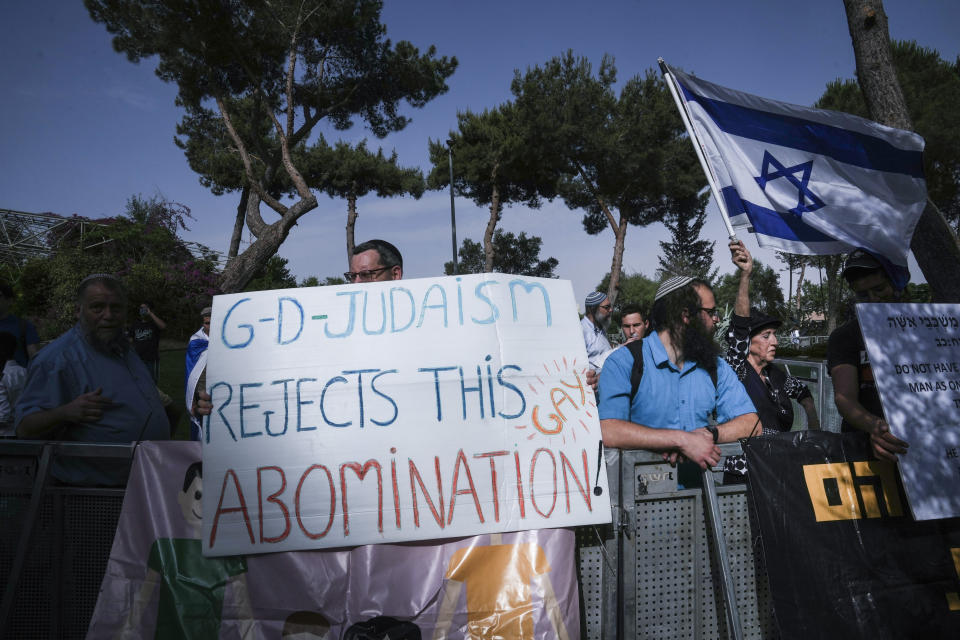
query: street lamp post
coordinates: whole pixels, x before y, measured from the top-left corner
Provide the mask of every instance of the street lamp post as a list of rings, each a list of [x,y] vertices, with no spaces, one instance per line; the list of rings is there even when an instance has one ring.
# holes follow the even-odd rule
[[[453,264],[453,274],[458,276],[457,244],[456,237],[456,222],[455,213],[454,190],[453,161],[452,163],[452,148],[453,140],[449,138],[446,142],[448,149],[448,155],[450,178],[450,199],[451,221],[452,248]]]

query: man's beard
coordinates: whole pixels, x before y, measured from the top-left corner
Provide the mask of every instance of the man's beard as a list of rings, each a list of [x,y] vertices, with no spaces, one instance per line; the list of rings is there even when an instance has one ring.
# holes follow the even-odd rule
[[[98,331],[85,328],[85,334],[88,341],[93,348],[102,353],[113,356],[123,356],[129,347],[129,343],[122,330],[117,330],[110,338],[104,339],[96,332]]]
[[[605,330],[609,325],[612,317],[608,314],[604,315],[597,313],[594,317],[594,321],[595,325]]]
[[[695,363],[709,372],[716,369],[716,359],[719,354],[719,348],[711,335],[700,318],[696,316],[691,319],[689,324],[684,327],[682,349],[684,359]]]

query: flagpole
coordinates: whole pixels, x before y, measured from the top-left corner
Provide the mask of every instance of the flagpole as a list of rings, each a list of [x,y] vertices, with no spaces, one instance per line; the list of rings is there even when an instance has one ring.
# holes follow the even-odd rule
[[[660,69],[680,114],[682,120],[690,137],[696,153],[722,217],[725,226],[731,241],[737,241],[736,234],[729,220],[729,216],[723,199],[717,186],[716,179],[706,160],[702,147],[691,123],[685,107],[678,94],[673,76],[663,58],[658,58]]]

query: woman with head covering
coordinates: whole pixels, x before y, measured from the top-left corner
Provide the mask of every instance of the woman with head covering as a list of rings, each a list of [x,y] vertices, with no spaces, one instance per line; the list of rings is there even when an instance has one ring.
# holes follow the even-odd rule
[[[740,272],[740,281],[733,314],[726,338],[728,347],[725,357],[745,387],[757,410],[759,418],[754,430],[755,435],[783,432],[791,429],[794,417],[791,399],[797,400],[807,413],[809,429],[820,429],[819,421],[812,396],[804,383],[773,364],[778,342],[774,331],[783,323],[779,319],[769,316],[750,306],[749,293],[749,281],[753,266],[752,256],[741,241],[730,242],[731,257]],[[743,476],[746,472],[743,456],[730,456],[725,464],[726,482],[732,481],[730,475]]]

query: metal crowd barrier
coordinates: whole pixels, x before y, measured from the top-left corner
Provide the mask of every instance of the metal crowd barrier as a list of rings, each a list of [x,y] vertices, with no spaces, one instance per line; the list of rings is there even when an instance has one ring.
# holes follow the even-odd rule
[[[660,455],[641,451],[622,451],[608,468],[615,523],[606,527],[585,527],[578,529],[578,563],[581,585],[581,637],[588,640],[707,639],[769,639],[778,637],[765,570],[755,557],[745,485],[719,486],[722,474],[716,469],[704,475],[713,480],[701,487],[684,489],[677,486],[677,470],[664,463]],[[739,444],[720,445],[724,456],[740,453]]]
[[[84,638],[96,601],[114,537],[124,494],[124,488],[84,488],[59,485],[47,475],[53,458],[61,456],[116,460],[131,459],[131,445],[25,442],[0,439],[0,583],[4,588],[0,608],[0,638]]]
[[[807,385],[813,395],[821,425],[822,430],[834,432],[840,432],[840,424],[842,420],[835,406],[832,379],[828,374],[826,362],[821,360],[791,359],[777,359],[776,363],[784,368],[787,373],[803,380]],[[794,419],[793,430],[803,430],[807,428],[807,420],[805,412],[794,402]]]
[[[776,632],[764,570],[755,565],[744,485],[684,489],[677,487],[677,472],[654,453],[632,451],[619,453],[608,467],[614,524],[577,529],[578,566],[581,589],[581,637],[588,639],[721,638],[775,638]],[[107,563],[123,499],[123,488],[73,488],[53,483],[46,473],[54,456],[130,458],[131,446],[0,441],[0,574],[4,588],[0,618],[0,638],[82,638],[86,632]],[[721,446],[725,456],[740,452],[739,444]],[[719,480],[719,472],[706,473],[707,478]]]

